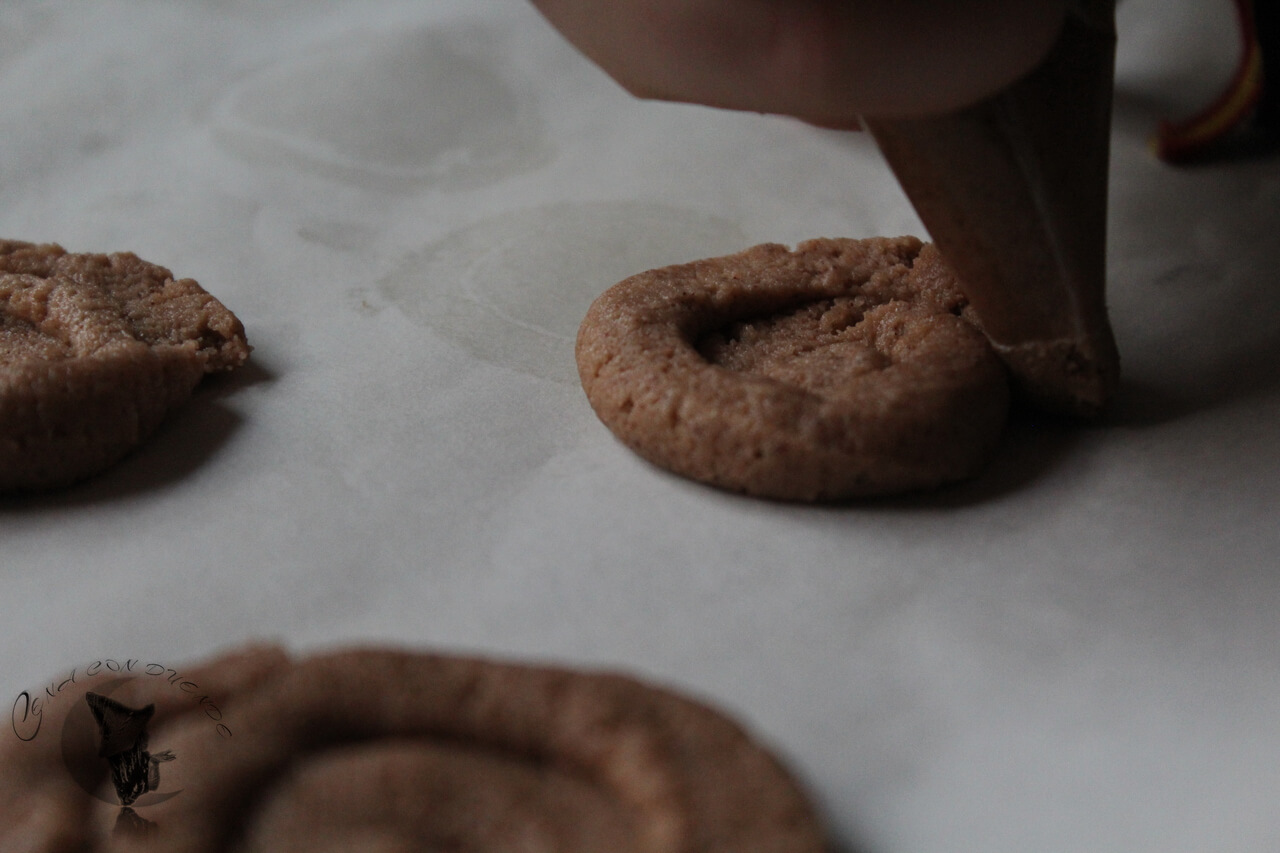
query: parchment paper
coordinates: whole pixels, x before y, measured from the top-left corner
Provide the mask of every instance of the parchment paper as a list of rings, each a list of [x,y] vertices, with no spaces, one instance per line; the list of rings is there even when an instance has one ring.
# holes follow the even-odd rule
[[[1154,161],[1145,144],[1159,117],[1189,114],[1229,77],[1237,46],[1228,2],[1133,0],[1122,5],[1111,193],[1110,300],[1127,379],[1111,421],[1089,429],[1029,417],[1016,422],[995,465],[972,483],[927,496],[830,508],[777,505],[723,494],[658,472],[629,453],[596,421],[575,380],[572,337],[590,299],[626,274],[773,241],[924,232],[868,137],[782,119],[631,100],[519,1],[7,2],[0,16],[0,234],[88,251],[130,250],[201,282],[243,319],[256,349],[247,370],[205,385],[145,448],[105,475],[64,493],[0,504],[0,688],[5,701],[102,657],[185,663],[255,638],[274,638],[299,651],[368,641],[627,670],[694,693],[737,715],[779,752],[810,789],[848,853],[1280,850],[1280,558],[1280,289],[1276,285],[1280,159],[1248,159],[1177,171]]]

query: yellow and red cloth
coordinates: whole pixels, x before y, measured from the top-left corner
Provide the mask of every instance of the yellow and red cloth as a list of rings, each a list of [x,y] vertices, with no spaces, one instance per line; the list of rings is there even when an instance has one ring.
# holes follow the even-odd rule
[[[1280,10],[1274,0],[1235,0],[1241,38],[1241,53],[1236,72],[1222,93],[1204,109],[1183,121],[1162,121],[1152,141],[1152,148],[1158,157],[1170,163],[1183,163],[1203,159],[1214,151],[1220,142],[1236,132],[1249,128],[1272,136],[1280,130],[1280,87],[1275,86],[1274,77],[1280,58],[1277,54],[1277,20]],[[1267,86],[1267,64],[1272,65],[1273,85]]]

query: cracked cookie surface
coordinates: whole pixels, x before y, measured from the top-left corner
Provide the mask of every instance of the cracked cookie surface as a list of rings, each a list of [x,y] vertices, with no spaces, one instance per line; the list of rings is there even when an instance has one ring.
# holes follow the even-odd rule
[[[232,369],[246,361],[250,350],[241,321],[191,279],[175,279],[168,270],[128,254],[70,254],[58,245],[0,241],[0,492],[57,488],[108,468],[151,434],[167,413],[185,401],[205,374]]]
[[[775,499],[818,501],[896,493],[933,487],[970,476],[987,460],[1002,434],[1009,403],[1008,379],[986,338],[965,315],[970,311],[954,276],[933,245],[906,238],[810,240],[794,249],[766,243],[738,254],[649,271],[616,284],[593,304],[580,329],[576,352],[582,386],[598,416],[618,438],[649,461],[681,475],[733,491]]]

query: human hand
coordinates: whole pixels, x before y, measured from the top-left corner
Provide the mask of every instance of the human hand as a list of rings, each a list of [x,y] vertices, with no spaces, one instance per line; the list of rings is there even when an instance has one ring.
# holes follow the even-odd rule
[[[571,41],[631,93],[640,97],[696,103],[719,107],[790,115],[828,127],[857,127],[861,116],[896,118],[934,114],[962,107],[1006,86],[1038,63],[1051,46],[1062,24],[1068,0],[611,0],[532,0],[541,13]]]

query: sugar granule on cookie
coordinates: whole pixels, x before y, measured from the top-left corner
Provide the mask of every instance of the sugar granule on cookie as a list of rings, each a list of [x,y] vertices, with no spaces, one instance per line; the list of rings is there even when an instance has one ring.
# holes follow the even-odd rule
[[[233,369],[244,363],[250,351],[241,322],[217,300],[191,279],[175,279],[168,270],[127,253],[74,255],[57,246],[0,240],[0,492],[46,489],[67,485],[106,469],[147,438],[169,412],[185,401],[205,374]]]
[[[440,849],[486,851],[527,850],[700,853],[820,853],[828,848],[819,818],[800,786],[778,760],[739,724],[700,701],[622,674],[398,650],[365,648],[334,651],[295,661],[270,648],[243,653],[181,672],[187,692],[154,677],[80,679],[43,705],[43,731],[0,731],[0,849],[206,853],[297,850],[411,851]],[[155,795],[124,808],[113,791],[91,721],[88,739],[59,737],[99,680],[108,682],[122,708],[151,708],[145,728],[149,749],[169,756]],[[86,767],[85,785],[99,785],[93,797],[67,777],[69,765]],[[232,736],[216,734],[210,707]]]
[[[576,352],[582,386],[599,418],[617,437],[647,460],[681,475],[725,489],[774,499],[820,501],[896,493],[933,487],[970,476],[986,462],[999,441],[1007,416],[1010,392],[1005,371],[985,337],[965,315],[970,311],[952,273],[933,245],[908,238],[812,239],[793,250],[767,243],[733,255],[640,273],[614,286],[593,303],[580,328]]]

